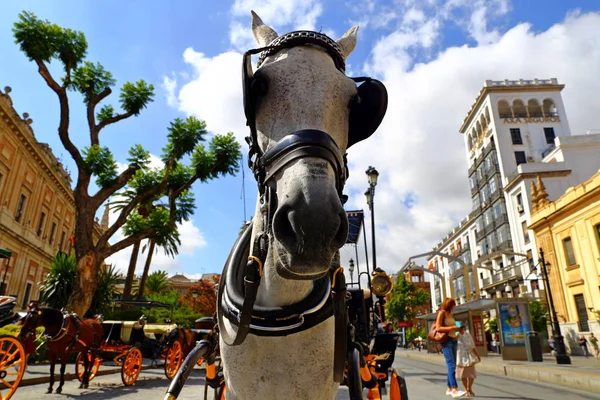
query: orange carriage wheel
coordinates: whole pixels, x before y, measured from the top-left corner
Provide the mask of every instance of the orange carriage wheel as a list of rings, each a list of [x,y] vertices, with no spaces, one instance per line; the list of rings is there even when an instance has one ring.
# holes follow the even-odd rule
[[[26,354],[23,345],[19,340],[12,336],[4,335],[0,335],[0,400],[6,400],[10,399],[17,389],[23,377],[26,366]]]
[[[77,379],[81,382],[83,381],[84,367],[83,359],[84,355],[83,352],[80,352],[77,357],[75,366]],[[96,375],[99,369],[101,361],[100,357],[95,357],[93,363],[94,361],[90,374],[88,382],[90,382]],[[92,361],[92,354],[88,352],[87,355],[89,363]]]
[[[134,384],[138,378],[141,371],[142,365],[142,355],[141,351],[137,348],[133,347],[127,353],[123,361],[121,369],[121,375],[122,381],[125,386],[130,386]]]
[[[177,339],[168,347],[166,355],[164,367],[165,375],[168,379],[172,379],[176,374],[180,367],[182,362],[183,355],[181,343]]]

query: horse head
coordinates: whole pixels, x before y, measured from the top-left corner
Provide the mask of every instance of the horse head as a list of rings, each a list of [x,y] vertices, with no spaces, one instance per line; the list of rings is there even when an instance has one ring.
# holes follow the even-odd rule
[[[285,279],[314,280],[325,275],[330,267],[335,252],[345,244],[348,231],[348,222],[343,206],[342,190],[347,176],[345,153],[349,146],[369,136],[381,121],[383,115],[365,117],[365,107],[362,92],[372,95],[373,90],[360,90],[366,83],[357,88],[354,80],[345,75],[345,59],[354,50],[358,26],[349,29],[337,42],[318,32],[299,31],[280,36],[252,12],[252,32],[262,51],[256,69],[253,73],[248,52],[244,57],[244,91],[245,111],[252,134],[251,145],[257,157],[253,168],[258,179],[270,193],[262,204],[257,205],[257,216],[266,201],[270,210],[266,220],[271,224],[273,255],[279,275]],[[264,224],[262,228],[255,223],[254,230],[265,229]],[[388,102],[386,94],[383,114]],[[381,92],[374,95],[382,100]]]
[[[29,310],[22,322],[22,326],[20,332],[18,336],[19,340],[23,343],[25,350],[27,354],[32,354],[35,350],[36,328],[41,325],[41,321],[43,318],[42,314],[43,314],[42,308],[38,306],[37,302],[31,302],[29,305]]]

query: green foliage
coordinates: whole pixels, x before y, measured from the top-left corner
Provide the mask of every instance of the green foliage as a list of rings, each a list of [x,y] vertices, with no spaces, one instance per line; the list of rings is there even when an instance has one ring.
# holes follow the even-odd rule
[[[196,147],[192,155],[192,164],[200,181],[204,182],[216,178],[220,175],[233,174],[239,170],[240,146],[231,132],[225,135],[215,135],[210,142],[208,152],[202,144]]]
[[[487,323],[490,333],[494,334],[498,333],[498,323],[497,318],[491,318]]]
[[[35,352],[37,353],[29,355],[27,360],[28,364],[39,363],[43,363],[48,362],[48,347],[44,345],[38,348],[44,341],[44,339],[41,335],[45,329],[42,327],[38,327],[36,330],[36,335],[35,348],[39,349]],[[7,335],[17,337],[21,330],[21,325],[10,324],[0,327],[0,335]]]
[[[89,147],[85,147],[83,153],[86,165],[89,172],[97,177],[96,182],[100,187],[104,187],[110,184],[117,176],[117,166],[111,151],[107,148],[96,145]]]
[[[87,42],[83,33],[69,29],[63,28],[46,20],[40,20],[31,12],[23,11],[19,16],[19,21],[14,24],[13,31],[15,42],[30,60],[49,62],[54,58],[60,60],[63,64],[66,71],[76,67],[86,55],[87,51]]]
[[[128,164],[140,169],[145,168],[149,165],[150,161],[150,152],[144,149],[141,144],[136,144],[128,151],[129,157],[127,160]]]
[[[114,116],[114,109],[112,105],[104,105],[101,109],[97,114],[96,117],[99,122],[102,122],[111,118]]]
[[[547,332],[548,316],[548,310],[544,304],[538,300],[534,300],[529,302],[529,307],[533,328],[537,333]]]
[[[86,103],[90,101],[90,99],[101,94],[101,93],[115,85],[116,81],[110,72],[104,69],[104,67],[99,63],[94,64],[94,63],[87,61],[81,66],[74,70],[71,81],[69,85],[70,89],[80,92],[84,96],[84,100]],[[110,109],[102,108],[100,114],[107,114]]]
[[[418,338],[419,336],[422,340],[426,340],[426,337],[427,333],[425,328],[419,330],[417,327],[410,327],[405,330],[406,338],[407,341],[412,341]]]
[[[76,261],[74,257],[59,251],[52,261],[50,272],[45,278],[40,288],[40,292],[39,299],[41,304],[57,309],[61,309],[66,307],[69,297],[73,290],[73,284],[76,272]]]
[[[123,109],[127,112],[137,116],[140,113],[142,109],[146,108],[149,103],[155,101],[153,100],[154,94],[154,86],[145,82],[144,80],[140,80],[134,83],[127,82],[122,86],[120,97],[120,102]]]
[[[108,310],[114,299],[118,297],[119,294],[115,288],[119,281],[119,274],[113,265],[109,265],[100,270],[98,278],[98,286],[95,293],[88,313],[91,315],[102,314]]]
[[[417,289],[416,285],[408,280],[404,274],[400,273],[397,278],[392,291],[390,294],[390,299],[387,304],[387,309],[386,313],[389,319],[392,319],[396,321],[408,321],[414,319],[416,316],[416,309],[421,306],[425,305],[430,299],[429,294],[421,288]]]
[[[194,117],[190,116],[183,120],[177,117],[170,125],[167,136],[168,142],[163,149],[162,159],[166,164],[170,159],[178,160],[185,155],[189,155],[194,149],[199,142],[204,140],[204,136],[207,132],[205,122]]]
[[[170,285],[168,279],[168,275],[166,271],[155,271],[149,274],[146,281],[146,286],[145,290],[148,296],[152,296],[165,293],[169,291]]]

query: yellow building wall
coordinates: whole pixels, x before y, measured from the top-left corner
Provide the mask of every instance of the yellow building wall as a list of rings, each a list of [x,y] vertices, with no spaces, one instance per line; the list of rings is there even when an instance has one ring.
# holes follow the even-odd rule
[[[0,260],[0,283],[5,275],[6,290],[5,294],[16,296],[18,305],[25,308],[27,300],[38,299],[40,283],[49,271],[52,259],[58,251],[70,252],[69,239],[74,232],[75,206],[69,175],[52,153],[48,145],[37,140],[30,125],[32,121],[27,114],[20,116],[13,107],[8,88],[5,92],[0,91],[0,247],[14,252],[7,267],[7,260]],[[22,194],[26,199],[19,215],[19,205]],[[26,295],[28,284],[30,285],[28,299]],[[96,227],[97,238],[101,230]]]
[[[532,214],[532,224],[530,228],[534,231],[538,241],[546,253],[550,266],[549,280],[559,320],[564,328],[563,333],[573,352],[578,352],[576,342],[577,336],[581,334],[587,335],[592,330],[596,335],[600,334],[600,326],[593,311],[600,310],[600,171],[581,185],[569,189],[557,200],[541,207]],[[575,295],[582,295],[585,302],[585,313],[589,321],[589,330],[581,332],[578,323],[580,319],[575,300]],[[567,238],[571,239],[575,263],[570,265],[564,243]]]

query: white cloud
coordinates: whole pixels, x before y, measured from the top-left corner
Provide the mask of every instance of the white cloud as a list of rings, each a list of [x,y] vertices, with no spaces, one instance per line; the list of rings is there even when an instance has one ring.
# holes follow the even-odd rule
[[[172,77],[164,76],[162,86],[165,92],[167,103],[170,106],[175,106],[177,101],[176,99],[175,92],[177,84],[176,78],[173,73]]]
[[[457,132],[462,121],[486,79],[557,78],[566,85],[563,96],[573,134],[582,134],[589,128],[599,128],[595,111],[600,107],[600,81],[594,78],[600,68],[600,14],[569,14],[566,19],[543,32],[533,32],[529,24],[520,24],[501,34],[490,22],[509,11],[510,3],[506,0],[495,0],[483,10],[480,2],[453,0],[445,2],[447,8],[435,7],[436,2],[405,2],[405,10],[398,14],[397,21],[406,19],[409,25],[401,26],[375,43],[369,60],[364,69],[385,81],[389,95],[388,113],[377,134],[349,150],[350,174],[346,192],[351,195],[347,208],[366,208],[363,195],[366,185],[364,172],[369,165],[375,165],[381,174],[376,196],[377,245],[378,265],[392,271],[398,269],[409,256],[429,250],[469,212],[471,205],[468,186],[466,157],[462,136]],[[240,67],[241,53],[227,52],[211,58],[190,48],[185,51],[183,59],[193,67],[194,77],[182,86],[177,96],[179,110],[206,120],[209,128],[216,132],[234,131],[239,139],[248,134],[242,107]],[[477,46],[451,47],[437,54],[436,44],[443,33],[443,25],[449,21],[463,25],[466,32],[478,42]],[[414,64],[414,51],[430,52],[429,61]],[[239,38],[249,32],[248,25],[239,24]],[[354,256],[354,250],[343,249],[343,261]],[[271,22],[274,10],[263,14],[265,22]],[[250,5],[250,1],[239,1],[237,6]],[[369,222],[366,235],[370,238]],[[295,20],[288,16],[285,21]]]
[[[380,171],[376,197],[377,244],[378,266],[396,271],[411,255],[428,251],[448,233],[470,211],[471,203],[468,185],[466,156],[462,136],[457,132],[485,79],[556,78],[566,85],[563,94],[572,134],[580,134],[599,125],[596,111],[600,106],[600,81],[594,78],[600,68],[600,29],[600,12],[582,15],[571,15],[564,21],[543,32],[533,32],[529,24],[521,24],[511,29],[493,43],[476,47],[456,47],[447,49],[431,62],[419,64],[408,70],[397,66],[406,65],[405,54],[384,51],[388,39],[390,48],[397,46],[398,38],[391,36],[376,44],[370,68],[382,74],[389,94],[388,114],[378,132],[370,139],[349,150],[349,158],[352,164],[348,188],[357,195],[351,197],[348,208],[365,208],[363,193],[367,185],[364,172],[371,163]],[[412,207],[404,207],[403,202],[407,197],[415,199]]]

